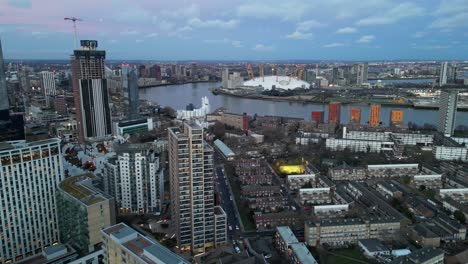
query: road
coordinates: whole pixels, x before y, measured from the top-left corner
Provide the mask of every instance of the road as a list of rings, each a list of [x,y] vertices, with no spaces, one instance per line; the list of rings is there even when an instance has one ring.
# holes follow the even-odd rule
[[[231,193],[228,186],[229,182],[223,171],[222,166],[216,166],[216,186],[221,198],[221,206],[226,213],[227,217],[228,231],[227,229],[228,234],[228,238],[232,240],[237,239],[240,234],[240,230],[236,230],[236,226],[240,227],[239,223],[239,219],[237,219],[235,210],[236,210],[233,203],[235,202],[234,197]],[[232,230],[228,227],[231,226]]]

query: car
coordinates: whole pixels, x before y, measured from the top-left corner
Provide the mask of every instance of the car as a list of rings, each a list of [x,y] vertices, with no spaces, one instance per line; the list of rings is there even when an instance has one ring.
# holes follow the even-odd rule
[[[268,259],[272,257],[271,254],[268,254],[264,255],[265,259]]]
[[[236,230],[239,230],[240,229],[238,225],[236,225]]]
[[[239,247],[237,246],[235,246],[235,250],[238,254],[239,253],[241,252]]]
[[[231,225],[229,225],[229,230],[232,231],[233,229]]]
[[[231,196],[230,195],[230,200],[233,201],[233,197]]]

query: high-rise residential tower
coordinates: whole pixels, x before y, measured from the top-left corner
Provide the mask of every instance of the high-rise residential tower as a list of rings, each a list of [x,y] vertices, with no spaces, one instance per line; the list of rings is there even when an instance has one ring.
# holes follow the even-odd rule
[[[101,50],[96,50],[97,46],[97,41],[93,40],[81,40],[81,50],[75,50],[71,61],[72,67],[73,87],[78,125],[78,142],[83,143],[87,140],[93,140],[105,138],[112,134],[111,124],[111,118],[109,104],[109,98],[104,66],[105,56],[105,51]]]
[[[41,75],[42,89],[43,89],[45,98],[46,98],[47,106],[51,105],[50,104],[51,97],[56,95],[56,86],[53,72],[45,71],[43,71],[39,74]]]
[[[440,95],[439,114],[438,131],[442,133],[446,136],[452,136],[455,128],[455,122],[457,110],[458,91],[442,91]]]
[[[9,107],[8,94],[6,80],[4,65],[3,54],[2,50],[1,39],[0,40],[0,120],[9,120]]]
[[[0,237],[0,263],[16,263],[25,259],[41,253],[43,249],[59,241],[59,232],[56,205],[56,194],[57,186],[64,177],[59,138],[29,143],[22,142],[8,143],[3,142],[0,147],[0,157],[1,161],[0,174],[0,185],[2,189],[0,193]]]
[[[139,116],[139,100],[138,83],[138,79],[137,75],[136,70],[129,66],[125,65],[121,69],[122,81],[122,87],[127,108],[125,111],[128,119],[137,119]]]
[[[111,158],[104,164],[103,179],[104,191],[115,197],[119,210],[119,214],[154,214],[159,215],[162,210],[164,191],[164,172],[162,166],[160,166],[160,151],[155,144],[150,143],[148,144],[130,144],[116,145],[114,148],[117,154],[115,158]]]
[[[447,84],[448,78],[448,66],[449,68],[448,62],[442,62],[441,64],[440,73],[439,82],[439,86],[443,86],[443,85]]]
[[[361,109],[357,107],[354,107],[350,109],[350,123],[360,124],[361,120]]]
[[[361,85],[368,82],[368,63],[357,64],[357,85]]]
[[[370,113],[369,126],[372,127],[376,127],[380,125],[381,121],[380,117],[381,111],[381,105],[379,104],[371,104],[370,107]]]
[[[329,123],[341,124],[340,123],[341,107],[341,103],[337,102],[330,102],[329,105],[328,119]]]
[[[193,253],[202,253],[207,249],[213,247],[226,241],[226,219],[224,211],[219,207],[214,207],[214,191],[213,150],[203,139],[203,129],[197,125],[191,124],[184,124],[183,129],[179,128],[168,128],[168,138],[169,172],[171,195],[171,206],[172,220],[175,228],[178,247],[183,251],[190,251]]]

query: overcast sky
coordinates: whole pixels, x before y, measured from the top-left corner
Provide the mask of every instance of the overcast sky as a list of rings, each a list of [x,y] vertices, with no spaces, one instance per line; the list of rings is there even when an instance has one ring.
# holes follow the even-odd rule
[[[0,0],[0,34],[3,45],[4,57],[8,59],[68,59],[73,47],[72,24],[62,18],[74,16],[84,19],[78,25],[78,39],[97,39],[101,49],[106,49],[108,59],[189,60],[240,60],[249,59],[256,60],[297,59],[352,60],[409,59],[468,59],[468,0],[420,0],[416,1],[374,0],[212,0],[185,1],[171,0]]]

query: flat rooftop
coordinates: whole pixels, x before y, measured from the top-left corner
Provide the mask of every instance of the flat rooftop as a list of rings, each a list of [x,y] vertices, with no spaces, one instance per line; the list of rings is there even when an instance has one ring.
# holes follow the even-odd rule
[[[276,228],[278,233],[284,242],[288,244],[294,243],[298,243],[299,242],[298,240],[290,228],[291,227],[285,226],[279,226]]]
[[[180,256],[171,251],[167,248],[161,245],[161,244],[142,235],[130,227],[123,223],[122,223],[106,228],[102,232],[116,239],[114,241],[122,246],[122,247],[136,255],[143,263],[154,264],[164,263],[165,264],[186,264],[190,263]]]
[[[95,204],[109,199],[109,197],[95,188],[91,187],[91,181],[96,178],[92,173],[87,173],[80,175],[74,176],[67,178],[60,183],[59,187],[64,191],[87,206]]]

